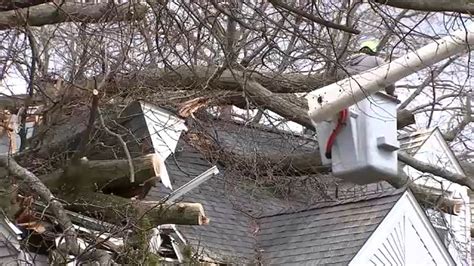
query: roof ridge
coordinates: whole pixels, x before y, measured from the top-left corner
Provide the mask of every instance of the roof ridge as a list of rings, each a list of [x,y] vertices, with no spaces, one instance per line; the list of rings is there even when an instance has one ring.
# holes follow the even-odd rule
[[[276,213],[259,216],[258,219],[277,216],[282,215],[299,213],[312,210],[325,208],[348,204],[355,203],[388,197],[396,195],[401,195],[408,189],[405,187],[397,189],[362,196],[344,199],[344,200],[333,201],[321,202],[313,204],[310,206],[297,209],[288,208]]]

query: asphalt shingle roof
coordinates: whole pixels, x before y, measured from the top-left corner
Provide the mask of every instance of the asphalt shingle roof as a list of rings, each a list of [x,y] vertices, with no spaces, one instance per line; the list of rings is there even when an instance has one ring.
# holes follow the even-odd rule
[[[258,208],[251,208],[254,197],[232,187],[227,186],[225,180],[225,172],[222,168],[223,173],[216,176],[209,180],[204,184],[186,194],[181,200],[189,202],[198,202],[202,204],[206,214],[210,219],[210,225],[198,226],[179,226],[179,229],[194,248],[215,259],[235,263],[251,263],[255,256],[256,237],[253,233],[255,220],[252,216],[252,212],[258,212]],[[180,187],[212,166],[202,158],[201,155],[185,144],[181,143],[179,149],[182,150],[166,161],[167,169],[173,181],[173,187]],[[281,211],[289,205],[283,203],[277,204],[277,199],[260,197],[257,205],[263,205],[275,212]],[[167,192],[164,187],[160,186],[152,189],[149,193],[147,199],[158,199],[164,197]]]
[[[314,265],[341,264],[346,265],[353,258],[401,196],[401,191],[396,191],[388,194],[352,202],[350,200],[336,204],[323,204],[307,210],[259,218],[260,231],[258,237],[258,242],[263,264],[268,265],[299,265],[310,264]]]
[[[203,226],[179,226],[178,230],[182,232],[186,239],[198,252],[216,260],[236,264],[252,264],[258,261],[264,264],[347,264],[362,246],[398,199],[402,193],[383,183],[360,186],[338,181],[338,200],[334,195],[334,178],[317,177],[319,182],[324,185],[331,198],[325,198],[326,202],[314,204],[313,197],[318,202],[324,200],[321,196],[304,193],[297,198],[307,198],[308,202],[297,201],[293,198],[284,200],[266,191],[235,181],[235,173],[230,170],[219,167],[221,173],[185,195],[181,200],[189,202],[198,202],[202,204],[206,214],[210,219],[210,224]],[[315,147],[314,140],[258,129],[244,128],[240,125],[227,124],[216,126],[210,130],[219,143],[232,151],[251,154],[260,152],[265,153],[312,151]],[[174,188],[178,188],[212,166],[197,150],[181,140],[174,154],[167,159],[166,165]],[[161,185],[150,190],[147,198],[152,200],[161,199],[169,192]]]
[[[196,250],[216,260],[241,264],[254,263],[257,259],[263,260],[265,264],[279,264],[322,261],[321,263],[332,261],[347,261],[351,259],[396,201],[397,196],[374,194],[365,198],[353,198],[343,201],[326,202],[314,205],[310,209],[297,202],[285,201],[263,191],[256,191],[252,193],[238,185],[232,184],[230,173],[221,167],[221,173],[185,195],[181,200],[189,202],[198,202],[202,204],[207,216],[211,219],[209,225],[201,226],[181,226],[177,227]],[[173,181],[173,187],[177,188],[211,167],[201,154],[182,141],[174,155],[167,159],[166,163],[169,174]],[[152,188],[147,198],[156,200],[162,198],[169,192],[162,186]]]

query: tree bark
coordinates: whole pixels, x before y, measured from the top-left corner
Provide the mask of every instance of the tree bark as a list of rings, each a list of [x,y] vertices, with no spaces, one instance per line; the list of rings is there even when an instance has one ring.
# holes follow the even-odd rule
[[[89,160],[82,158],[76,162],[71,163],[64,172],[55,172],[41,178],[46,184],[49,187],[57,189],[64,185],[72,186],[76,189],[87,190],[91,191],[102,188],[108,185],[117,188],[128,187],[132,186],[128,177],[129,173],[129,163],[127,159],[113,160]],[[136,179],[134,183],[141,184],[159,176],[159,158],[155,153],[143,156],[132,159],[132,163],[134,167]]]
[[[49,2],[53,2],[50,0],[0,0],[0,11],[5,11],[12,10],[20,8],[24,8],[41,4]]]
[[[115,76],[112,84],[108,88],[115,91],[117,87],[119,88],[128,89],[140,86],[140,87],[176,90],[177,87],[184,89],[192,89],[201,88],[210,80],[209,86],[214,90],[238,91],[242,91],[241,86],[236,80],[233,71],[228,70],[224,70],[220,76],[211,80],[212,75],[216,72],[217,67],[212,66],[208,67],[202,66],[176,66],[173,70],[165,69],[144,69],[126,74]],[[336,81],[335,77],[329,77],[322,73],[318,73],[309,75],[301,74],[284,74],[262,73],[254,71],[248,71],[246,76],[253,79],[270,91],[276,93],[288,93],[307,92],[331,83]]]
[[[442,11],[464,13],[472,15],[474,12],[474,2],[470,0],[414,0],[374,0],[375,2],[386,5],[403,9],[409,9],[422,11],[435,12],[444,12]]]
[[[84,215],[91,216],[109,223],[118,225],[122,225],[130,220],[137,221],[145,218],[154,226],[165,224],[192,225],[204,225],[209,223],[209,219],[205,216],[203,208],[200,203],[187,203],[181,202],[173,204],[168,204],[161,202],[130,200],[122,197],[95,192],[82,191],[78,194],[70,193],[60,196],[70,203],[65,206],[68,210],[80,213]]]
[[[105,3],[101,4],[86,4],[65,2],[64,4],[47,3],[26,8],[0,12],[0,30],[3,30],[16,27],[29,26],[40,26],[68,22],[75,22],[92,23],[122,21],[139,20],[144,18],[147,10],[146,4],[123,4],[117,5]]]

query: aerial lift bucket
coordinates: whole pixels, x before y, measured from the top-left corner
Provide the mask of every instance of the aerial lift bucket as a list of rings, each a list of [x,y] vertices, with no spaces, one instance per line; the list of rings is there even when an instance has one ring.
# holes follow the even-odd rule
[[[318,134],[323,162],[331,165],[334,175],[360,184],[364,184],[381,180],[388,175],[397,175],[397,144],[396,112],[397,100],[380,92],[386,87],[418,71],[455,55],[468,52],[474,43],[474,26],[471,25],[394,60],[389,63],[318,89],[311,91],[306,97],[309,109],[308,114]],[[328,137],[334,129],[337,115],[342,110],[348,110],[344,123],[336,137],[331,150],[332,161],[325,158],[325,147]]]

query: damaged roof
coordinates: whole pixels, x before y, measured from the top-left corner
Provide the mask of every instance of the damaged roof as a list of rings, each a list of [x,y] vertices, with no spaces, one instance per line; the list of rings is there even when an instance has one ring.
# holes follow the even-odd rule
[[[328,182],[325,186],[332,196],[324,195],[310,195],[308,190],[297,198],[281,198],[270,191],[250,184],[235,181],[236,173],[220,166],[221,173],[183,196],[182,202],[198,202],[202,204],[210,221],[210,225],[198,226],[179,226],[178,230],[182,232],[188,242],[200,255],[221,262],[244,264],[262,262],[266,264],[274,264],[292,262],[314,262],[317,257],[324,263],[330,261],[349,261],[363,244],[397,200],[401,194],[384,184],[373,184],[362,186],[341,183],[338,187],[339,199],[334,198],[334,189],[329,182],[329,178],[320,177],[320,182]],[[283,136],[278,132],[264,131],[257,129],[258,137],[251,137],[252,129],[239,126],[240,130],[235,130],[231,125],[225,125],[226,131],[218,127],[213,129],[223,145],[238,147],[241,152],[249,152],[254,144],[268,152],[291,148],[292,144],[291,137]],[[201,153],[181,139],[174,155],[166,159],[166,166],[174,188],[180,187],[212,166]],[[159,200],[170,192],[161,185],[151,189],[146,199]],[[294,148],[306,151],[312,149],[301,143],[301,136],[299,141]],[[347,236],[357,230],[357,241]],[[245,143],[239,143],[244,139],[251,139]],[[300,200],[307,196],[306,203]]]
[[[179,226],[178,228],[184,235],[187,241],[199,252],[206,256],[220,261],[248,263],[252,261],[255,256],[256,238],[256,233],[257,226],[255,217],[267,212],[281,212],[292,204],[272,197],[258,194],[245,193],[241,190],[229,185],[226,181],[226,175],[225,171],[185,195],[181,200],[185,202],[198,202],[202,204],[210,221],[211,225],[197,226]],[[200,154],[187,144],[181,143],[175,156],[170,156],[166,162],[167,170],[172,178],[174,187],[180,187],[212,166]],[[155,200],[161,199],[169,192],[162,186],[152,188],[146,199]]]

